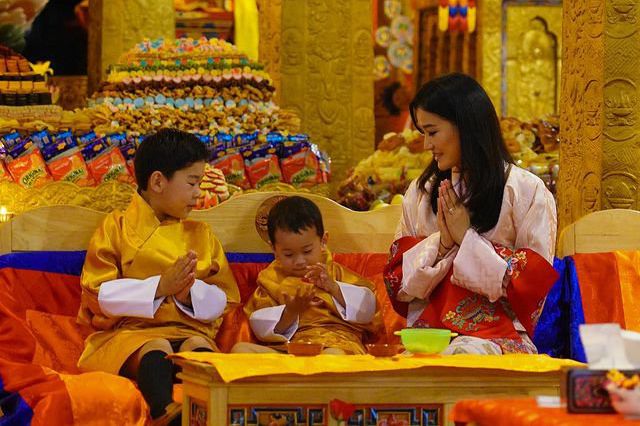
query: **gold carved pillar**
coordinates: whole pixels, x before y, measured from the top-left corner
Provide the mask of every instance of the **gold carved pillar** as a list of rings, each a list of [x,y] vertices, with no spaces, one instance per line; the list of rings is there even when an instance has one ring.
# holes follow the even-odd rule
[[[483,0],[478,3],[478,20],[477,29],[480,35],[480,46],[478,59],[481,63],[480,70],[480,80],[484,88],[490,97],[499,116],[501,116],[502,76],[502,43],[503,23],[502,0]]]
[[[373,152],[374,146],[372,12],[370,0],[315,0],[311,1],[283,0],[280,50],[281,106],[297,111],[302,120],[302,130],[308,133],[314,142],[329,153],[332,159],[332,181],[337,182],[346,175],[347,168],[356,164],[359,160]]]
[[[638,89],[640,85],[640,0],[621,2],[617,0],[566,0],[563,4],[563,59],[561,101],[561,116],[560,175],[558,185],[559,209],[559,229],[595,210],[615,208],[639,209],[638,197],[640,169],[640,112],[638,102]]]
[[[107,66],[117,62],[121,54],[133,47],[136,43],[145,38],[157,38],[162,37],[171,40],[175,37],[175,16],[173,0],[91,0],[89,4],[89,53],[88,58],[89,92],[93,92],[96,88],[98,83],[105,77]]]
[[[257,0],[257,5],[259,13],[259,62],[264,64],[266,70],[272,78],[274,86],[276,90],[274,98],[274,102],[279,105],[281,101],[281,78],[280,74],[281,58],[281,53],[280,49],[282,28],[282,0]]]

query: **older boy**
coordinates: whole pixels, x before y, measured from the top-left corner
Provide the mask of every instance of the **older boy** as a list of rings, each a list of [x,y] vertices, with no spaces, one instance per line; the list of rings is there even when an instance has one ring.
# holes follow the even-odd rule
[[[239,292],[221,245],[206,224],[185,218],[196,204],[207,155],[205,147],[194,135],[171,129],[164,129],[144,139],[136,155],[135,167],[138,190],[125,212],[116,211],[108,215],[93,236],[88,249],[81,279],[83,290],[78,322],[90,325],[97,331],[87,338],[84,351],[77,365],[85,370],[99,370],[123,375],[135,379],[150,408],[152,419],[178,416],[179,410],[172,402],[173,367],[166,355],[178,350],[216,350],[214,340],[227,304],[239,302]]]

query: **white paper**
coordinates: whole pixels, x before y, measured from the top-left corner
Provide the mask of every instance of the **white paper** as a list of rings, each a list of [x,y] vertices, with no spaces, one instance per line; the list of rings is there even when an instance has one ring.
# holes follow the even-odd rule
[[[584,324],[580,325],[580,334],[589,366],[589,369],[602,370],[616,369],[621,370],[639,368],[640,362],[634,365],[627,355],[625,347],[625,341],[630,339],[623,339],[622,331],[618,323],[607,323],[605,324]],[[640,339],[636,344],[640,344]],[[640,357],[639,353],[636,357]]]

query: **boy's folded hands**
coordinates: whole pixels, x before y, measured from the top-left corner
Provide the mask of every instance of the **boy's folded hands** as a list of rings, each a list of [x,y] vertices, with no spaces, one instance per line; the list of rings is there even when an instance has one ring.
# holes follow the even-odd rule
[[[190,250],[185,256],[181,257],[170,267],[162,274],[156,292],[156,297],[170,296],[174,295],[179,302],[186,304],[190,304],[190,290],[195,281],[195,276],[197,260],[197,256],[195,252]]]

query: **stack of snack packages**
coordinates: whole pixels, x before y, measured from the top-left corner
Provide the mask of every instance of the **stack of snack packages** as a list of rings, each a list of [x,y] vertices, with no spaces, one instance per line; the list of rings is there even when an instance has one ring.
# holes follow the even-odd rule
[[[15,182],[26,188],[38,188],[51,181],[67,181],[82,186],[92,186],[114,180],[127,183],[134,183],[135,170],[133,162],[137,148],[144,137],[133,137],[123,133],[113,134],[100,138],[92,131],[76,136],[69,130],[52,134],[45,129],[26,135],[14,131],[0,137],[0,182],[5,181]],[[202,183],[202,208],[209,208],[228,198],[227,181],[244,189],[259,188],[270,183],[285,182],[300,187],[310,187],[329,180],[329,159],[303,134],[291,134],[272,132],[265,135],[255,132],[234,137],[224,134],[212,139],[207,135],[196,134],[207,148],[210,158],[210,163]]]
[[[329,178],[329,159],[305,135],[299,134],[299,119],[295,114],[280,109],[273,101],[274,86],[271,79],[260,64],[252,62],[233,45],[221,39],[198,39],[182,38],[170,42],[162,39],[145,40],[123,55],[119,63],[110,67],[107,79],[93,95],[85,112],[91,119],[95,132],[99,134],[122,133],[129,139],[135,139],[163,127],[173,127],[196,134],[209,148],[211,164],[223,172],[227,182],[243,189],[258,189],[270,183],[283,182],[299,187],[308,187],[327,182]]]
[[[67,181],[82,186],[90,186],[114,180],[133,184],[133,156],[135,152],[135,142],[126,139],[125,135],[111,135],[105,138],[98,138],[93,131],[76,137],[70,130],[50,134],[46,129],[28,135],[12,132],[0,137],[0,181],[13,181],[26,188],[37,188],[53,181]]]
[[[297,187],[312,187],[318,184],[329,182],[329,160],[326,154],[322,153],[315,144],[310,143],[307,134],[289,134],[277,132],[271,132],[265,135],[257,131],[251,134],[242,134],[232,137],[227,134],[219,134],[211,140],[211,164],[223,172],[228,183],[238,186],[243,189],[259,189],[266,185],[281,182],[287,183]],[[207,140],[206,136],[200,137]]]

